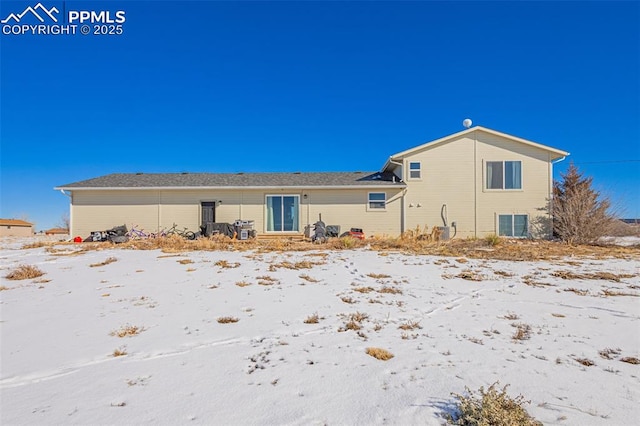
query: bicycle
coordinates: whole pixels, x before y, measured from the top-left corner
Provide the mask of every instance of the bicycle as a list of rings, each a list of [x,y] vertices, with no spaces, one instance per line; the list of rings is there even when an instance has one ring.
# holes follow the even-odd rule
[[[125,234],[129,239],[145,239],[150,237],[151,235],[146,233],[141,229],[136,229],[136,225],[132,225],[131,229]]]
[[[195,233],[191,231],[189,231],[186,227],[182,230],[178,230],[177,228],[177,224],[175,222],[172,227],[167,231],[166,230],[166,235],[169,236],[174,235],[178,235],[186,239],[190,240],[194,240],[196,237]]]

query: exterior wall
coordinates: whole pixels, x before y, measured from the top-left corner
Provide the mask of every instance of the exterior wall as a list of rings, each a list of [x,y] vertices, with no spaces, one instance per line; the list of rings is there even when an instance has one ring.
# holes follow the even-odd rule
[[[72,236],[88,237],[92,231],[100,231],[124,224],[151,232],[171,227],[175,222],[180,230],[185,227],[193,231],[199,231],[201,222],[201,201],[216,201],[215,214],[216,222],[233,223],[236,219],[254,220],[256,232],[266,234],[266,195],[298,195],[300,200],[299,219],[299,233],[303,233],[306,225],[315,223],[320,213],[324,222],[329,225],[340,225],[343,232],[353,227],[362,228],[367,235],[398,235],[401,231],[401,188],[378,189],[367,189],[305,189],[215,190],[118,190],[74,191],[72,195],[71,218]],[[385,192],[387,200],[386,208],[382,211],[368,209],[368,192]]]
[[[23,237],[33,236],[33,227],[31,226],[2,225],[0,225],[0,237],[10,236]]]
[[[548,222],[549,218],[545,209],[551,190],[551,166],[548,153],[542,149],[518,143],[508,139],[476,131],[462,137],[415,152],[404,158],[404,179],[407,184],[406,206],[406,228],[444,226],[442,214],[446,213],[448,225],[455,221],[457,230],[456,237],[480,237],[497,233],[497,214],[529,214],[529,232],[536,237],[549,237]],[[485,185],[485,165],[486,161],[522,161],[522,190],[486,190]],[[421,162],[421,180],[409,179],[409,162]]]

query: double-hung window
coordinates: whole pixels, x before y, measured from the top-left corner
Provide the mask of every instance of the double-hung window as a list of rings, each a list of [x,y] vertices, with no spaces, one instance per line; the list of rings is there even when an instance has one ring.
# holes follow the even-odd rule
[[[486,161],[486,189],[510,190],[517,189],[517,190],[522,189],[522,166],[521,161]]]
[[[498,217],[498,233],[500,236],[517,237],[528,237],[528,215],[508,214],[505,215],[501,214]]]
[[[421,163],[419,162],[410,162],[409,165],[409,179],[421,179]]]
[[[299,232],[299,195],[266,195],[266,232]]]
[[[368,195],[368,210],[384,210],[386,207],[386,193],[382,192],[378,193],[374,192],[370,192]]]

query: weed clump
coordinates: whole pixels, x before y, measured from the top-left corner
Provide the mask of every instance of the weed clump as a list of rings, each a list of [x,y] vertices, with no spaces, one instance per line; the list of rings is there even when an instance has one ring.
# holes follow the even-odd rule
[[[477,394],[465,387],[468,396],[453,394],[457,401],[457,416],[451,416],[448,420],[449,424],[465,426],[542,426],[542,423],[536,420],[528,414],[523,405],[530,402],[525,400],[522,394],[513,399],[505,392],[508,385],[504,386],[501,390],[497,388],[499,382],[495,382],[486,390],[481,386]]]
[[[20,265],[15,269],[5,276],[8,280],[18,280],[31,279],[39,277],[45,273],[35,266],[29,265]]]
[[[370,347],[366,349],[366,353],[371,356],[379,360],[381,360],[385,361],[390,359],[394,357],[394,355],[390,352],[386,350],[381,348]]]

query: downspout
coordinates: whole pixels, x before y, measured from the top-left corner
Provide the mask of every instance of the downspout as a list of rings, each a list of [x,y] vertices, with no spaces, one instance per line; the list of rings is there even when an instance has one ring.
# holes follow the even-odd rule
[[[548,198],[549,202],[548,216],[551,226],[549,238],[552,239],[554,234],[553,229],[554,229],[553,220],[553,165],[558,163],[566,159],[566,155],[554,161],[550,160],[550,153],[549,155],[549,173],[548,171],[549,179],[549,194]]]
[[[405,188],[402,193],[401,202],[401,221],[400,226],[401,234],[405,232],[406,217],[405,198],[407,192],[407,188]],[[402,177],[399,182],[403,182],[404,172],[404,164],[393,160],[393,158],[389,156],[389,163],[394,164],[401,167],[401,173]]]
[[[477,197],[478,193],[477,178],[477,130],[474,130],[473,135],[474,133],[474,237],[477,238],[477,230],[478,224],[477,215],[478,217],[477,210]]]

